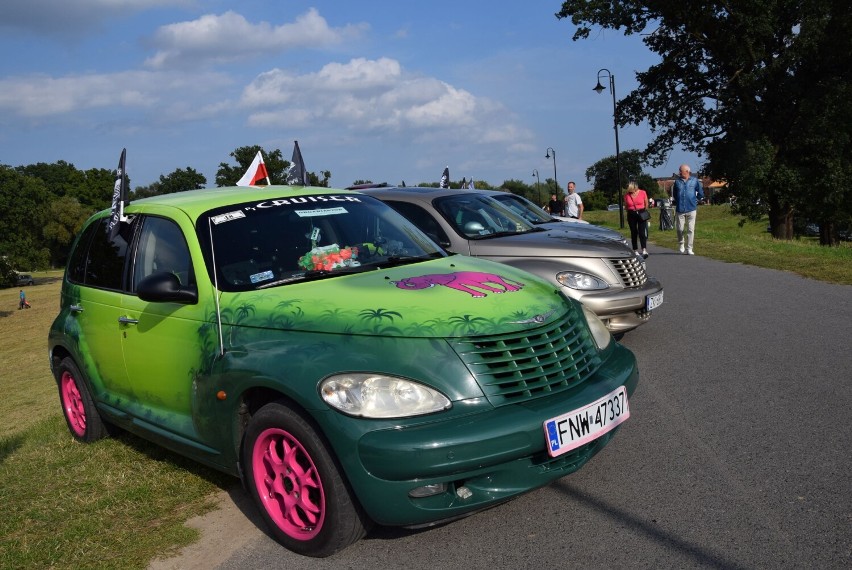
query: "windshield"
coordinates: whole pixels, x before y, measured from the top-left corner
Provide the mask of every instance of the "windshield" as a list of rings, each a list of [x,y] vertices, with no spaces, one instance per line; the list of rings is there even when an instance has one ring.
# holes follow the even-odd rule
[[[553,218],[543,210],[528,200],[515,194],[506,193],[504,194],[497,194],[493,195],[494,199],[524,218],[530,223],[535,225],[543,223],[552,222]]]
[[[215,262],[217,287],[223,291],[246,291],[310,279],[367,270],[444,255],[438,246],[413,225],[389,207],[372,197],[347,192],[340,194],[323,194],[289,197],[285,196],[260,202],[244,203],[212,210],[199,217],[196,230],[204,249],[208,272],[213,279],[213,258]]]
[[[525,233],[534,228],[526,220],[490,197],[472,193],[446,196],[435,199],[434,206],[453,226],[459,234],[469,239],[485,239],[499,235]]]

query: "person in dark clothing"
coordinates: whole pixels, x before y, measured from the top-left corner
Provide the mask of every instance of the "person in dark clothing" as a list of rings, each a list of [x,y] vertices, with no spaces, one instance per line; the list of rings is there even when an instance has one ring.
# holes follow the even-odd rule
[[[551,198],[548,204],[548,211],[551,215],[558,216],[564,216],[564,204],[562,200],[559,200],[557,194],[552,194]]]

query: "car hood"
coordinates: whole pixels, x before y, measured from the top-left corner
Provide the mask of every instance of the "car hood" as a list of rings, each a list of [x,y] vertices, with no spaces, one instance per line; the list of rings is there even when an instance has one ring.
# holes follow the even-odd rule
[[[222,325],[354,335],[441,338],[504,334],[525,331],[562,318],[572,305],[554,287],[537,277],[506,265],[459,255],[392,268],[338,276],[255,291],[221,294]]]
[[[541,229],[521,234],[496,237],[469,241],[470,254],[474,256],[491,257],[588,257],[627,258],[634,255],[630,248],[623,243],[593,231],[588,231],[584,228],[569,227],[557,229]]]

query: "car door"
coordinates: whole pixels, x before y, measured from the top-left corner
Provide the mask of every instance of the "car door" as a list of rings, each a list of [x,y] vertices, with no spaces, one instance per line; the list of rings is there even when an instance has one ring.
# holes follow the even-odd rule
[[[197,380],[203,373],[203,358],[210,353],[202,349],[202,330],[206,326],[203,304],[185,304],[170,302],[149,302],[141,300],[135,293],[140,281],[155,273],[170,272],[177,276],[183,286],[196,287],[196,276],[184,232],[175,221],[165,217],[148,215],[142,217],[129,280],[130,293],[124,296],[122,307],[126,321],[121,340],[127,373],[138,400],[131,404],[134,415],[168,430],[175,436],[197,442],[207,439],[197,428],[193,419],[194,394]]]
[[[121,345],[122,287],[129,229],[110,240],[107,235],[105,218],[90,225],[72,255],[66,276],[69,286],[62,291],[66,298],[63,302],[67,312],[65,323],[66,331],[77,341],[76,360],[88,377],[95,400],[119,408],[122,403],[136,397],[126,374]]]

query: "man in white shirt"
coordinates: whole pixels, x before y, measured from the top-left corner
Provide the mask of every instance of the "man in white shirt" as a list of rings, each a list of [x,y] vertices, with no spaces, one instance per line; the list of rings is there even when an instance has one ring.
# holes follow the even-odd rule
[[[567,194],[565,197],[565,215],[571,218],[582,219],[582,215],[584,208],[581,197],[576,193],[575,186],[575,182],[572,181],[567,184]]]

